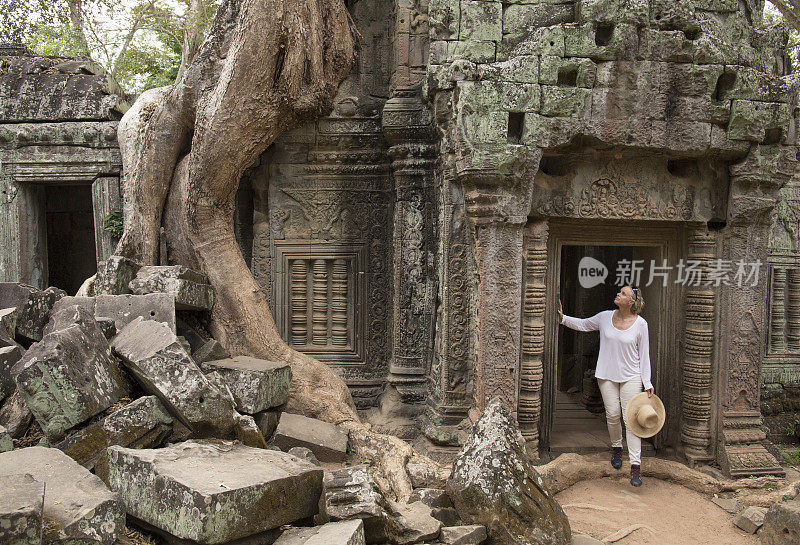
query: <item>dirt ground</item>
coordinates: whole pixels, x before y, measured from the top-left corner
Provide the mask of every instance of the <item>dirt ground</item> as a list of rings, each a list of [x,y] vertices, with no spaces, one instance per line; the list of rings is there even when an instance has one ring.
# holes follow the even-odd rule
[[[747,534],[733,525],[733,516],[710,501],[709,497],[679,485],[643,476],[644,485],[637,489],[630,485],[627,473],[620,472],[620,477],[609,477],[579,482],[556,495],[557,500],[568,516],[573,533],[583,533],[615,545],[756,545],[761,543],[756,535]],[[638,525],[645,526],[634,530],[620,539],[616,539]]]

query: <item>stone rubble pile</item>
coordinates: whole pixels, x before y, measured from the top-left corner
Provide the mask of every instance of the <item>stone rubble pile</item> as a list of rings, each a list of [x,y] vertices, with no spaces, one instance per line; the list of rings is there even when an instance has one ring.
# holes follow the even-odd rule
[[[348,436],[335,425],[283,411],[289,395],[291,370],[288,364],[229,354],[218,342],[193,326],[192,312],[211,310],[215,296],[205,277],[183,267],[137,267],[124,259],[113,258],[100,266],[93,292],[73,297],[54,289],[42,290],[14,283],[0,283],[0,491],[0,543],[18,545],[71,543],[111,545],[129,525],[174,544],[360,545],[365,543],[479,545],[489,538],[486,527],[457,511],[446,491],[426,487],[424,475],[414,472],[417,488],[408,504],[398,504],[380,494],[367,465],[346,467]]]

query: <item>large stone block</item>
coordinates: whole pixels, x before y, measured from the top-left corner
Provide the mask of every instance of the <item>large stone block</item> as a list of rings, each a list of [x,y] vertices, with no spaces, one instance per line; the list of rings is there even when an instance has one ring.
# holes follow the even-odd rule
[[[7,545],[40,545],[42,536],[42,517],[45,489],[45,484],[36,481],[30,474],[0,476],[0,522],[0,543]]]
[[[33,345],[11,370],[21,395],[48,438],[54,440],[61,438],[66,431],[106,409],[119,400],[126,392],[126,384],[115,361],[111,357],[107,341],[95,322],[94,329],[76,325],[48,334],[39,342]]]
[[[787,104],[777,103],[758,102],[745,100],[733,100],[731,110],[730,120],[727,132],[728,138],[732,140],[744,140],[756,142],[762,142],[767,138],[769,130],[777,130],[779,136],[789,117],[789,108]]]
[[[133,294],[141,295],[155,293],[164,293],[174,296],[176,310],[211,310],[214,300],[214,292],[209,283],[208,278],[201,274],[182,266],[145,266],[138,270],[135,278],[129,283],[129,288]]]
[[[348,439],[347,434],[343,432],[336,426],[332,424],[300,415],[288,413],[282,413],[277,427],[270,442],[285,451],[296,446],[303,446],[309,448],[320,461],[329,462],[340,462],[345,459]]]
[[[409,545],[434,540],[439,536],[442,525],[440,521],[432,516],[430,507],[421,502],[416,502],[405,504],[387,501],[391,517],[390,530],[390,541],[399,545]]]
[[[166,323],[172,332],[176,332],[175,306],[173,297],[168,294],[155,293],[144,295],[101,295],[96,297],[95,306],[95,317],[98,321],[103,320],[113,320],[115,326],[118,331],[137,318]]]
[[[0,310],[0,347],[13,346],[17,345],[15,338],[17,315],[16,307],[11,307]]]
[[[140,317],[123,328],[112,341],[112,348],[128,369],[147,392],[158,397],[172,414],[196,435],[226,437],[232,435],[235,426],[233,402],[215,388],[193,361],[170,328],[165,323],[149,320],[145,320]]]
[[[0,347],[0,401],[8,397],[14,392],[16,385],[11,374],[11,369],[22,357],[24,350],[18,345]]]
[[[42,338],[43,330],[49,319],[51,310],[56,301],[66,295],[65,291],[52,287],[42,290],[24,284],[9,282],[0,282],[0,308],[6,309],[16,307],[16,335],[30,341],[38,341]]]
[[[362,520],[349,521],[335,522],[308,528],[293,528],[286,530],[273,545],[365,545],[365,540]]]
[[[19,438],[23,436],[34,418],[17,389],[5,401],[0,409],[0,425],[6,428],[12,438]]]
[[[192,354],[193,360],[199,365],[209,361],[225,359],[230,358],[231,354],[219,342],[214,339],[209,339],[196,350]]]
[[[524,440],[513,419],[499,398],[494,398],[487,406],[483,414],[474,425],[472,432],[454,463],[452,475],[447,481],[446,490],[461,518],[468,524],[480,524],[486,526],[492,542],[504,545],[516,545],[524,542],[541,545],[553,543],[569,543],[571,532],[566,515],[546,488],[543,480],[531,463],[526,453]]]
[[[745,509],[734,518],[734,525],[746,532],[754,535],[762,525],[763,525],[767,508],[755,506],[750,506]]]
[[[441,531],[440,541],[447,545],[481,545],[486,541],[487,537],[486,527],[479,525],[471,525],[469,526],[463,526],[443,527]]]
[[[289,390],[291,382],[291,369],[288,363],[272,362],[246,356],[239,356],[232,358],[206,362],[200,366],[206,372],[216,372],[232,394],[236,403],[236,409],[243,413],[254,414],[284,404],[288,400]]]
[[[79,545],[101,544],[111,545],[125,526],[125,512],[117,494],[110,491],[99,478],[57,449],[38,447],[31,447],[0,454],[0,476],[28,473],[37,481],[45,485],[43,516],[46,521],[43,532],[43,542],[48,544]]]
[[[107,416],[72,434],[53,446],[64,452],[88,469],[95,469],[95,473],[105,480],[104,476],[107,472],[105,458],[106,448],[113,445],[135,448],[146,448],[158,446],[172,431],[173,420],[156,396],[144,396],[113,412]]]
[[[94,285],[94,295],[119,295],[129,293],[129,284],[135,277],[141,265],[120,256],[111,256],[106,261],[99,263]]]
[[[502,5],[500,1],[480,0],[461,0],[460,32],[459,36],[461,40],[502,41]]]
[[[364,524],[364,530],[367,543],[378,543],[385,542],[388,537],[389,516],[382,504],[386,502],[379,492],[369,472],[368,466],[360,465],[325,473],[324,480],[324,494],[321,503],[319,522],[354,520],[362,520]]]
[[[761,541],[762,545],[795,545],[800,542],[800,501],[796,500],[791,501],[781,502],[772,504],[767,511],[764,517],[762,529],[760,533]]]
[[[161,449],[131,449],[115,446],[109,447],[109,481],[112,488],[120,493],[130,515],[176,537],[208,545],[224,543],[264,532],[316,514],[322,489],[322,469],[284,453],[221,442],[197,442],[189,441]]]

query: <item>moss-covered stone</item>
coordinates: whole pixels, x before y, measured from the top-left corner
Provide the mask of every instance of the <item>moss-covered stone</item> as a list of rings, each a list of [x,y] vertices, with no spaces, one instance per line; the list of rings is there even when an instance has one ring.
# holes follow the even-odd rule
[[[585,109],[589,107],[589,102],[590,90],[576,87],[568,87],[550,86],[542,85],[542,91],[541,114],[545,116],[554,117],[569,117],[578,115]]]
[[[236,403],[237,410],[244,413],[253,414],[282,405],[287,402],[291,381],[291,367],[286,363],[273,362],[245,356],[239,356],[232,358],[205,362],[200,366],[204,371],[209,372],[215,371],[232,394]]]
[[[732,100],[730,121],[728,125],[727,136],[732,140],[746,140],[756,142],[763,142],[767,137],[768,131],[778,130],[778,139],[789,114],[788,105],[780,103],[757,102],[746,100]]]
[[[459,39],[459,27],[461,12],[460,0],[430,0],[428,9],[429,25],[432,39],[444,40]]]
[[[498,1],[486,0],[461,0],[461,10],[459,39],[463,40],[486,41],[500,41],[502,37],[502,3]]]
[[[581,87],[590,88],[594,87],[596,81],[597,65],[589,59],[581,58],[565,58],[543,55],[541,58],[539,74],[539,82],[544,85],[561,85],[569,87]]]

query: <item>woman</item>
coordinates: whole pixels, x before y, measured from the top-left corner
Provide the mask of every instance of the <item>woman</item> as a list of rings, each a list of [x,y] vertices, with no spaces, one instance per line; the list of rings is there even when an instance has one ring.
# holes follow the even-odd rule
[[[651,380],[651,370],[649,354],[649,332],[646,320],[639,315],[645,304],[640,289],[625,285],[617,294],[614,301],[619,309],[603,311],[589,318],[581,319],[564,315],[561,303],[559,300],[559,323],[578,331],[600,331],[600,346],[595,375],[598,381],[605,407],[608,427],[612,443],[611,465],[618,470],[622,465],[622,433],[620,419],[630,399],[645,389],[651,398],[654,390]],[[641,439],[630,431],[626,421],[626,437],[631,465],[631,485],[641,487]]]

